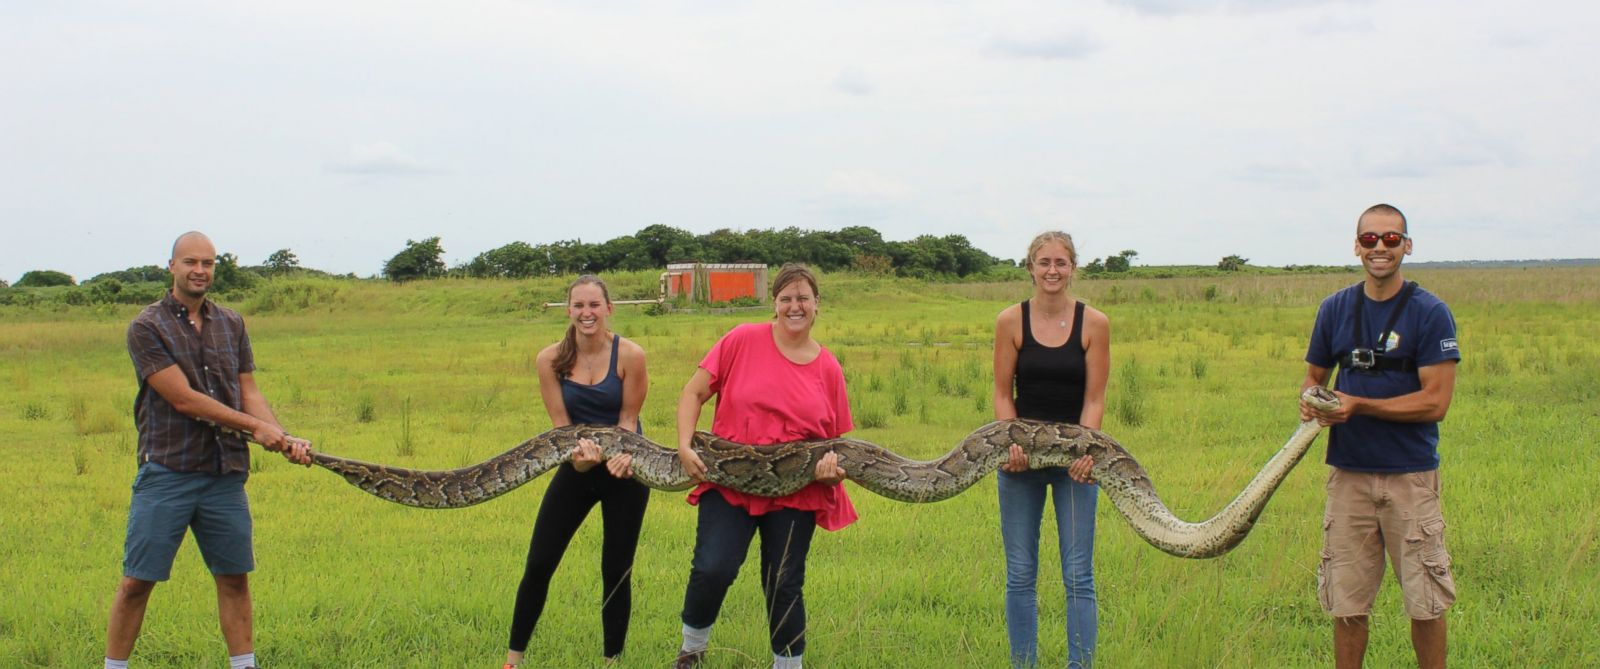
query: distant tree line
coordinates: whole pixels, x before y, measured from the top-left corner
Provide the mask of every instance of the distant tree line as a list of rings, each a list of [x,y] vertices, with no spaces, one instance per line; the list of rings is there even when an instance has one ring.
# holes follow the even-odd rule
[[[160,300],[173,281],[166,267],[145,265],[96,275],[80,283],[67,273],[51,270],[36,270],[25,273],[14,285],[8,286],[4,280],[0,281],[0,304],[27,305],[54,301],[71,305],[110,304],[147,304]],[[265,277],[302,275],[311,276],[329,276],[327,272],[300,267],[296,256],[288,249],[280,249],[269,256],[262,265],[252,266],[241,265],[235,253],[222,253],[218,255],[210,291],[222,293],[252,288]],[[38,292],[15,290],[22,288],[46,289]]]
[[[1132,259],[1138,255],[1138,251],[1129,249],[1103,259],[1097,257],[1083,267],[1084,272],[1091,277],[1107,273],[1120,274],[1128,271],[1132,265]]]
[[[845,270],[920,278],[973,276],[998,267],[1015,267],[1013,261],[996,258],[976,248],[962,235],[922,235],[907,241],[888,241],[872,227],[854,226],[835,231],[812,231],[795,228],[742,230],[720,229],[701,235],[659,224],[596,245],[574,239],[538,244],[517,241],[483,252],[456,267],[446,267],[441,237],[405,241],[407,246],[384,264],[382,276],[397,281],[438,277],[528,278],[540,276],[662,269],[669,263],[683,262],[779,264],[798,261],[828,271]],[[147,265],[99,274],[80,283],[67,273],[51,270],[31,270],[10,287],[0,280],[0,304],[35,304],[48,301],[77,305],[117,303],[146,304],[159,300],[172,281],[165,267]],[[234,253],[219,253],[211,288],[216,294],[249,289],[265,278],[288,276],[330,276],[325,272],[301,266],[297,255],[287,248],[273,252],[259,265],[243,265]]]
[[[812,231],[795,228],[742,230],[720,229],[701,235],[657,223],[635,233],[593,245],[576,239],[540,244],[515,241],[481,253],[456,267],[446,267],[441,237],[406,241],[405,248],[385,262],[381,276],[396,281],[441,277],[517,278],[660,269],[670,263],[683,262],[779,264],[798,261],[829,271],[845,270],[916,278],[967,277],[1016,266],[1011,260],[996,258],[972,246],[964,235],[922,235],[907,241],[888,241],[870,226],[850,226],[837,231]],[[0,278],[0,304],[31,304],[52,301],[76,305],[116,303],[146,304],[160,299],[172,281],[165,267],[147,265],[99,274],[79,284],[69,274],[52,270],[29,270],[12,285]],[[297,255],[285,247],[272,253],[260,265],[246,266],[232,253],[219,253],[211,289],[219,293],[249,289],[265,278],[289,276],[331,276],[326,272],[301,266]],[[1149,268],[1131,271],[1137,251],[1131,249],[1086,263],[1081,269],[1087,278],[1110,278],[1137,274],[1148,279],[1193,274],[1196,270]],[[1234,253],[1217,262],[1217,272],[1263,271],[1248,264],[1249,260]],[[1349,271],[1350,267],[1288,266],[1283,272]]]
[[[432,237],[420,241],[408,240],[404,249],[385,263],[383,276],[397,281],[446,276],[512,278],[657,269],[679,262],[782,264],[795,261],[830,271],[846,269],[921,278],[940,276],[965,277],[997,266],[1015,266],[1008,260],[998,259],[972,246],[964,235],[923,235],[908,241],[885,241],[877,230],[859,225],[835,231],[812,231],[795,228],[743,230],[720,229],[701,235],[657,223],[632,234],[596,244],[570,239],[540,245],[517,241],[478,254],[471,260],[451,269],[445,267],[441,237]]]

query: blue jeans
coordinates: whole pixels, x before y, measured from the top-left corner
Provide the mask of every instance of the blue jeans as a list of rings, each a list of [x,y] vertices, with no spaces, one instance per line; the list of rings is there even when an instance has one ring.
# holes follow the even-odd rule
[[[1054,500],[1066,603],[1066,626],[1068,646],[1068,667],[1091,668],[1097,639],[1097,601],[1093,575],[1093,544],[1098,485],[1073,482],[1064,466],[1015,473],[999,472],[998,480],[1001,527],[1006,559],[1005,613],[1013,667],[1034,667],[1037,663],[1037,598],[1036,589],[1040,529],[1047,493]]]

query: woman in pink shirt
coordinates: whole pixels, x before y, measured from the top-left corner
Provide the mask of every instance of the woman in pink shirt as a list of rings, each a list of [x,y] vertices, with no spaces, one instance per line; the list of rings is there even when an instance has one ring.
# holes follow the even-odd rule
[[[815,525],[834,532],[856,521],[857,515],[841,483],[846,476],[835,454],[825,455],[816,466],[814,482],[792,494],[777,498],[745,494],[703,480],[706,468],[690,445],[704,403],[714,395],[718,398],[711,432],[730,441],[756,445],[841,436],[853,428],[842,370],[837,359],[810,336],[817,314],[818,293],[815,276],[804,266],[784,265],[773,282],[774,322],[737,325],[707,353],[681,395],[677,415],[679,457],[687,473],[701,482],[687,498],[699,507],[696,545],[682,613],[683,640],[676,666],[685,669],[698,665],[706,652],[711,627],[756,533],[761,535],[761,579],[767,606],[774,669],[799,669],[805,645],[805,614],[803,591],[806,558]]]

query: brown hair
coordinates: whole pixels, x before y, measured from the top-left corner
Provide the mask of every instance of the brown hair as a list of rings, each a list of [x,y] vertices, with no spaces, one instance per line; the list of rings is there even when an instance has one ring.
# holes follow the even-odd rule
[[[820,296],[815,276],[810,269],[803,265],[795,263],[788,263],[781,267],[773,282],[771,290],[771,296],[775,301],[781,291],[789,285],[798,281],[805,281],[812,289],[814,298]],[[774,313],[772,318],[776,319],[778,314]]]
[[[1046,243],[1053,242],[1061,243],[1066,249],[1071,263],[1075,270],[1079,265],[1076,248],[1071,236],[1064,232],[1052,230],[1044,232],[1036,236],[1029,245],[1026,260],[1026,268],[1031,269],[1037,254]],[[1032,276],[1030,271],[1030,282]]]
[[[795,281],[804,280],[812,288],[814,296],[820,296],[816,278],[809,268],[803,265],[789,262],[781,267],[773,282],[770,295],[775,299],[782,290]]]
[[[1405,215],[1397,208],[1391,205],[1381,203],[1372,206],[1365,210],[1358,219],[1358,229],[1359,231],[1360,221],[1368,215],[1372,214],[1396,216],[1402,221],[1402,233],[1408,233],[1408,224]]]
[[[570,374],[576,363],[577,352],[575,324],[571,323],[569,313],[569,325],[563,338],[559,344],[553,364],[553,368],[558,378],[565,378]],[[585,274],[578,277],[567,289],[567,303],[570,310],[572,291],[580,285],[591,284],[598,286],[601,291],[607,305],[611,304],[608,290],[602,280],[598,276]]]

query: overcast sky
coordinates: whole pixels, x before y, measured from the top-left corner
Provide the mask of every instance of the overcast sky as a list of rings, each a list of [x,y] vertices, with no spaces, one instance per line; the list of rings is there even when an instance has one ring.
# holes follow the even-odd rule
[[[1134,248],[1138,264],[1212,263],[1233,252],[1260,264],[1350,264],[1354,219],[1370,203],[1392,202],[1410,216],[1417,260],[1600,257],[1600,8],[1589,2],[1376,2],[1135,0],[1106,2],[600,2],[422,1],[123,2],[3,0],[0,11],[0,279],[47,267],[77,276],[166,261],[173,236],[197,228],[249,265],[290,247],[307,267],[372,275],[409,240],[441,235],[450,265],[511,241],[606,240],[658,223],[690,230],[872,226],[891,239],[958,233],[995,256],[1017,258],[1035,233],[1056,227],[1074,234],[1085,260]]]

